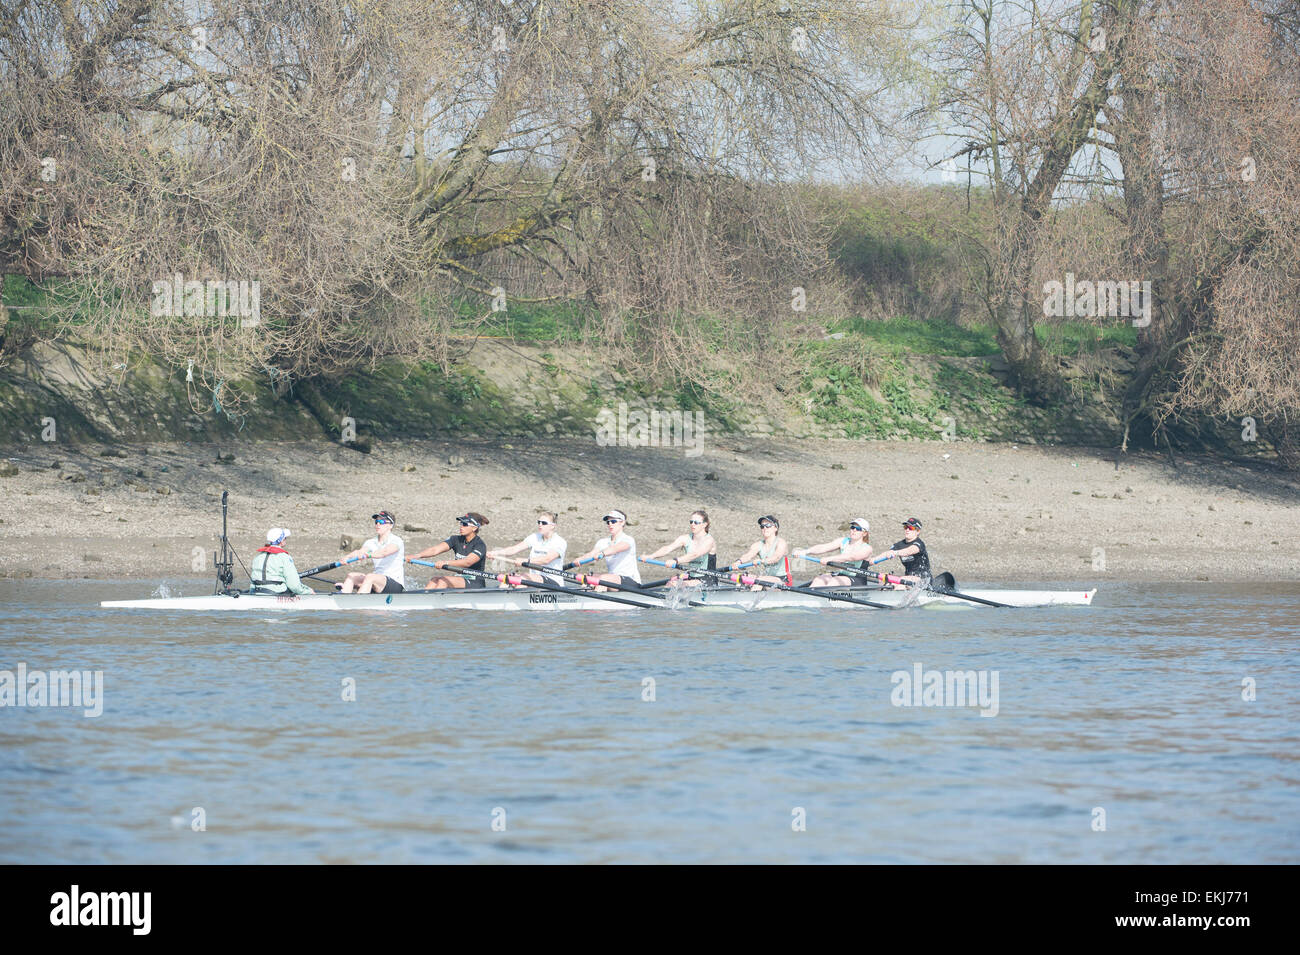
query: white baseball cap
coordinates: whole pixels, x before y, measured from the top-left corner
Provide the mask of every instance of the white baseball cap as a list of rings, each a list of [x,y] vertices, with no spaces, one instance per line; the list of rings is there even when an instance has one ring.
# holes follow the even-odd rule
[[[267,544],[277,544],[290,536],[290,530],[286,528],[271,527],[267,532],[266,538]]]
[[[865,531],[869,532],[869,524],[867,520],[863,518],[855,518],[850,521],[851,525],[855,524],[861,527]]]

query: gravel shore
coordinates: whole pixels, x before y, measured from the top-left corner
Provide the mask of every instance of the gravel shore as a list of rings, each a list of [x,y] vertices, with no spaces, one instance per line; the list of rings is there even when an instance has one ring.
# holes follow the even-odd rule
[[[624,509],[643,553],[684,532],[691,509],[708,510],[722,558],[730,560],[757,537],[756,516],[774,512],[793,546],[839,537],[853,517],[867,517],[878,551],[900,538],[903,518],[919,517],[937,568],[952,570],[961,581],[1024,583],[1052,581],[1103,586],[1109,580],[1300,579],[1300,484],[1296,476],[1206,459],[1180,459],[1093,449],[940,442],[756,441],[719,437],[697,457],[672,449],[599,447],[592,440],[379,442],[369,454],[326,443],[163,444],[131,447],[45,445],[9,448],[0,462],[0,577],[178,579],[208,580],[220,525],[219,494],[230,490],[230,538],[246,562],[272,524],[291,528],[290,549],[300,566],[323,563],[370,534],[369,514],[380,507],[394,511],[410,552],[454,533],[453,517],[471,508],[491,518],[483,534],[491,547],[515,543],[533,530],[537,509],[556,509],[572,555],[587,550],[605,531],[599,519],[611,506]]]

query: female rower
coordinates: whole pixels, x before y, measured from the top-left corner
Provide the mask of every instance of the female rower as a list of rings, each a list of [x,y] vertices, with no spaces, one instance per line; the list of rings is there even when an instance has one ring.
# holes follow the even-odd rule
[[[913,583],[924,583],[929,581],[932,575],[928,553],[925,543],[919,536],[922,525],[920,520],[912,517],[903,522],[904,539],[896,543],[873,562],[881,562],[895,556],[902,562],[904,570],[903,580]]]
[[[263,593],[307,595],[314,592],[301,581],[292,558],[282,546],[291,533],[287,528],[270,528],[267,533],[265,546],[259,548],[251,562],[250,579],[255,592]]]
[[[686,570],[714,570],[716,566],[716,543],[710,532],[710,523],[707,513],[701,509],[690,514],[688,533],[681,535],[671,543],[647,556],[651,559],[659,559],[675,549],[682,548],[683,554],[678,558],[671,558],[666,562],[669,566]],[[683,578],[673,578],[673,585],[684,583],[698,585],[698,580],[690,580]]]
[[[784,568],[784,563],[789,551],[788,542],[779,534],[779,521],[775,516],[766,515],[758,519],[761,536],[729,569],[737,569],[739,565],[755,562],[758,580],[779,583],[783,581],[781,573]],[[754,589],[763,589],[756,584]]]
[[[606,562],[608,573],[599,575],[599,579],[626,585],[639,585],[641,581],[638,567],[635,541],[626,531],[627,516],[621,510],[613,509],[602,518],[608,529],[608,536],[598,541],[592,550],[576,559],[574,564],[593,558],[603,558]]]
[[[511,547],[487,551],[487,558],[508,558],[526,549],[529,551],[528,563],[536,565],[542,565],[559,572],[562,568],[568,543],[556,532],[557,516],[552,512],[545,511],[540,513],[537,519],[537,531],[531,534],[519,543]],[[556,584],[563,584],[563,578],[549,574],[544,576],[534,570],[528,570],[522,575],[539,582],[544,579]]]
[[[455,519],[460,533],[448,537],[444,541],[427,548],[415,555],[413,559],[423,559],[451,551],[455,559],[433,562],[436,569],[448,569],[463,568],[483,571],[486,563],[487,550],[485,542],[478,535],[479,529],[490,522],[487,518],[476,512],[469,512]],[[485,583],[483,578],[475,576],[448,575],[433,578],[428,582],[427,589],[483,588]]]
[[[345,559],[368,558],[373,559],[373,571],[369,573],[357,572],[349,573],[340,586],[342,593],[398,593],[404,590],[403,560],[404,556],[404,541],[392,532],[395,522],[394,516],[385,509],[371,516],[375,526],[375,536],[364,542],[362,546],[346,555]]]
[[[830,558],[816,558],[816,562],[823,564],[832,559],[839,563],[850,564],[857,560],[859,568],[864,568],[872,553],[872,548],[869,543],[869,524],[865,519],[860,518],[851,520],[848,536],[816,546],[794,550],[794,556],[799,557],[837,552]],[[816,577],[811,583],[811,587],[849,586],[854,582],[851,577],[828,571]]]

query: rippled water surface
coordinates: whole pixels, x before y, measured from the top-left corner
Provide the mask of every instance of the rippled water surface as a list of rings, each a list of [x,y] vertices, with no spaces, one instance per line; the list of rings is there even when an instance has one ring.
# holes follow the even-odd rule
[[[80,708],[0,708],[0,862],[979,862],[1292,863],[1300,861],[1300,586],[1106,585],[1092,608],[721,613],[693,612],[194,614],[99,609],[99,599],[147,595],[152,584],[0,580],[0,668],[103,670],[103,714],[87,719]],[[998,715],[984,718],[976,707],[895,707],[892,673],[922,669],[998,671]],[[193,831],[194,808],[202,808],[207,831]],[[355,680],[355,703],[341,699],[347,678]],[[1255,700],[1243,699],[1243,680],[1253,681]],[[205,592],[190,581],[173,591]]]

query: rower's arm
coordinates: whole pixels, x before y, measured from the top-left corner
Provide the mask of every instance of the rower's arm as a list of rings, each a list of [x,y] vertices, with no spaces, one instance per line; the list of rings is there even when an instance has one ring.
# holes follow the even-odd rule
[[[508,548],[496,549],[488,551],[488,556],[492,558],[500,556],[504,557],[508,556],[512,556],[520,552],[530,546],[526,540]]]
[[[756,558],[761,547],[761,541],[754,544],[736,560],[729,566],[734,569],[739,564],[747,563]]]
[[[315,592],[303,583],[297,571],[292,558],[287,556],[283,566],[284,581],[289,591],[299,595],[307,595]]]
[[[630,550],[631,544],[626,541],[622,541],[613,544],[605,549],[603,553],[607,556],[625,551]]]
[[[453,567],[470,568],[480,560],[480,554],[473,552],[463,557],[457,558],[453,560],[442,562],[443,567]]]
[[[552,550],[542,555],[536,563],[546,564],[560,559],[561,555],[558,550]]]
[[[831,542],[812,546],[804,550],[804,553],[811,555],[817,555],[826,553],[840,549],[840,541],[836,540]]]
[[[395,543],[391,543],[383,547],[371,552],[368,556],[375,559],[379,559],[388,556],[397,552],[398,547]]]
[[[899,550],[889,550],[882,556],[887,557],[891,556],[900,558],[919,554],[920,548],[914,544]]]
[[[674,550],[680,547],[686,546],[688,539],[687,535],[682,535],[669,544],[647,555],[648,559],[657,559],[662,557]],[[607,549],[606,553],[612,553],[617,552],[616,548],[612,547]]]
[[[450,550],[450,546],[444,541],[426,548],[413,556],[409,559],[419,559],[432,557]]]

